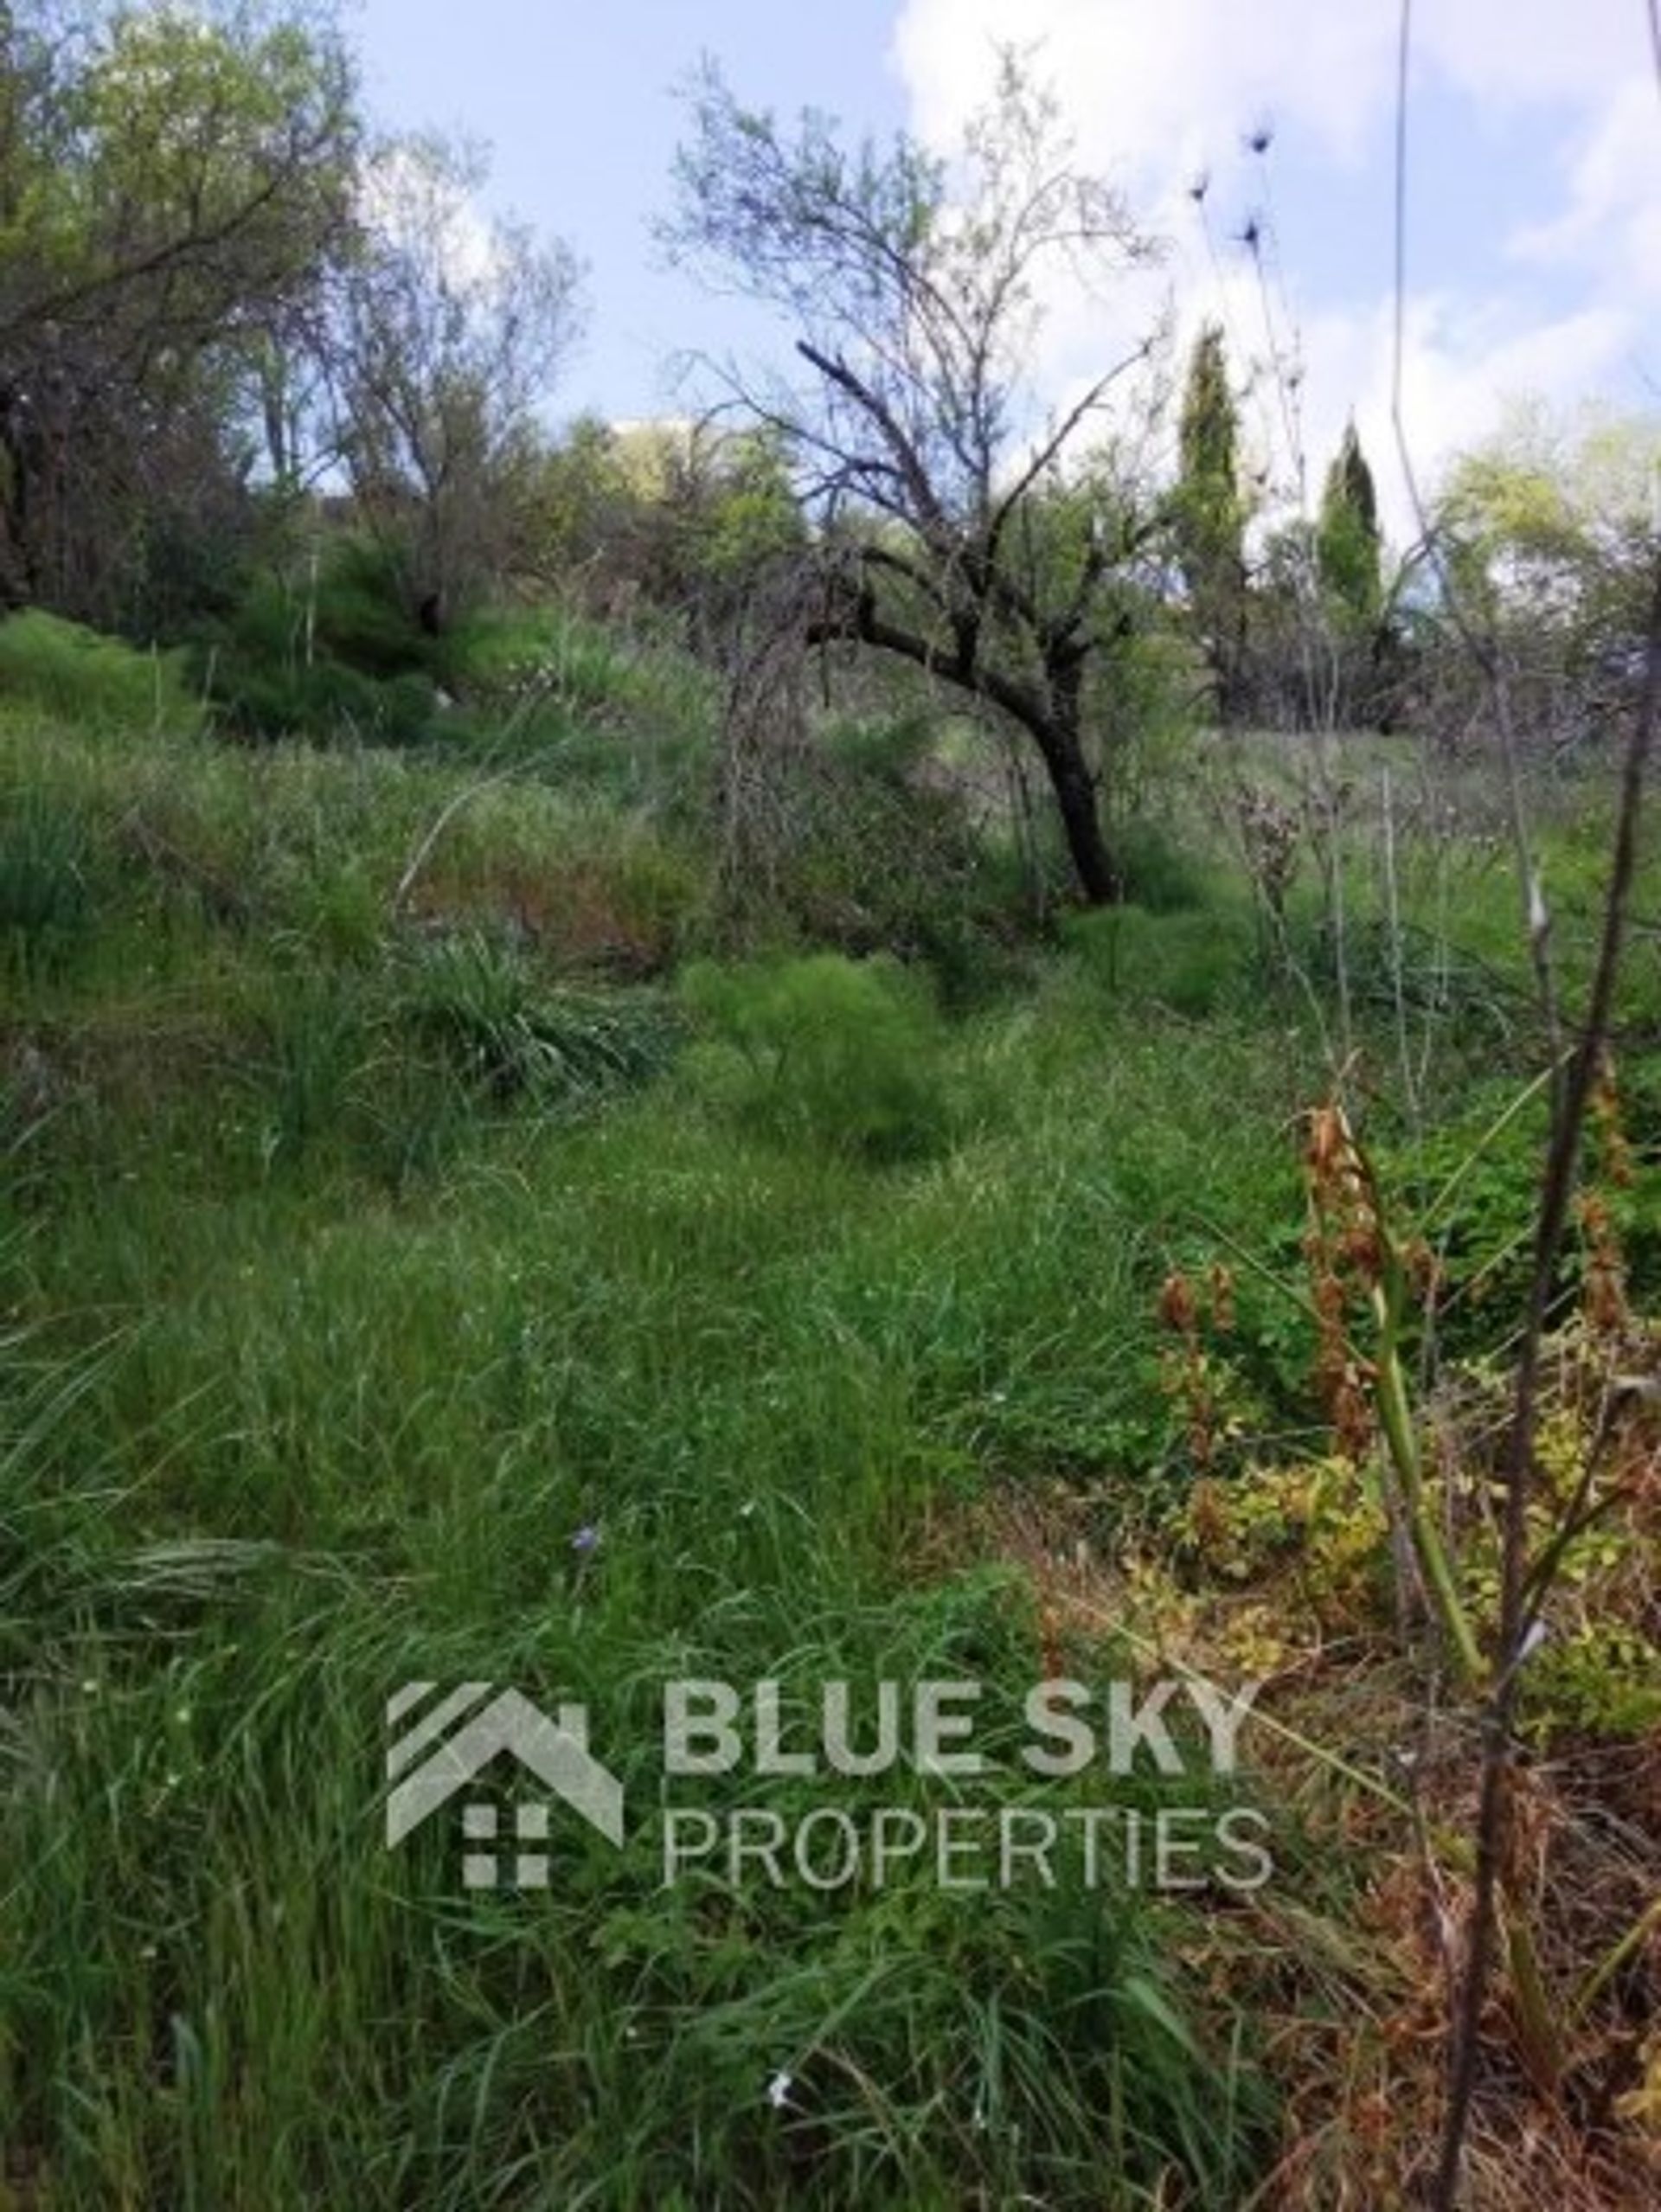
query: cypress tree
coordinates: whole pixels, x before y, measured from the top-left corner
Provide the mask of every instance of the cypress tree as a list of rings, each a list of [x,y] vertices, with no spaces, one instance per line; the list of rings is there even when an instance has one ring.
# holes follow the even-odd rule
[[[1202,330],[1190,362],[1179,425],[1180,478],[1175,505],[1177,548],[1196,628],[1211,670],[1219,715],[1225,721],[1234,719],[1241,709],[1246,645],[1247,593],[1243,547],[1244,510],[1237,484],[1238,412],[1229,386],[1222,329],[1214,323]]]
[[[1374,480],[1351,419],[1324,480],[1317,538],[1317,564],[1323,589],[1340,622],[1356,634],[1370,631],[1377,624],[1382,603],[1381,542]]]

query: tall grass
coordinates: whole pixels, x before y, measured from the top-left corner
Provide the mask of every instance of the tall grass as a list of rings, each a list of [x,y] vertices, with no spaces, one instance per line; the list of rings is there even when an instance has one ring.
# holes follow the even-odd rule
[[[81,726],[137,734],[186,731],[200,726],[201,703],[193,697],[182,654],[144,651],[35,608],[0,619],[0,701],[12,702]]]
[[[329,1187],[195,1199],[128,1168],[13,1273],[23,1306],[55,1316],[38,1367],[50,1418],[21,1416],[8,1494],[24,1502],[3,1578],[10,1689],[4,2079],[14,2134],[64,2203],[376,2202],[949,2202],[1038,2186],[1055,2202],[1148,2204],[1182,2172],[1196,2202],[1234,2202],[1261,2105],[1227,2046],[1201,2036],[1170,1964],[1164,1915],[1137,1894],[943,1900],[923,1881],[839,1899],[731,1894],[718,1879],[659,1893],[646,1863],[563,1838],[555,1891],[529,1902],[462,1900],[441,1843],[389,1860],[375,1830],[381,1704],[401,1680],[474,1675],[585,1697],[609,1754],[650,1802],[656,1680],[673,1673],[900,1679],[971,1673],[1016,1689],[1039,1664],[1028,1613],[999,1575],[938,1579],[914,1551],[920,1511],[967,1467],[949,1407],[1023,1395],[1038,1347],[1082,1392],[1107,1330],[1134,1330],[1135,1273],[1068,1250],[1061,1209],[1035,1221],[987,1152],[897,1188],[830,1154],[747,1146],[667,1093],[569,1135],[476,1152],[415,1208],[342,1209]],[[1100,1285],[1061,1342],[1055,1287],[1081,1273]],[[976,1271],[954,1298],[949,1273],[1004,1251],[1002,1292]],[[779,2069],[798,2085],[786,2115],[765,2094]]]
[[[631,983],[697,941],[698,858],[664,826],[528,779],[488,786],[430,757],[219,750],[196,737],[69,729],[1,716],[15,940],[33,946],[0,1032],[8,1091],[0,1245],[0,2195],[35,2207],[567,2206],[1237,2207],[1267,2171],[1274,2116],[1251,2024],[1206,1984],[1202,1910],[1132,1886],[952,1894],[920,1873],[830,1894],[733,1886],[715,1869],[664,1888],[639,1832],[622,1855],[564,1823],[548,1892],[484,1896],[457,1886],[452,1838],[426,1833],[390,1856],[378,1829],[384,1701],[407,1680],[491,1679],[582,1702],[637,1810],[658,1802],[657,1685],[674,1675],[780,1678],[793,1715],[821,1681],[974,1677],[1003,1715],[1052,1658],[1026,1577],[973,1546],[974,1503],[1064,1482],[1098,1510],[1107,1548],[1187,1490],[1189,1446],[1162,1382],[1157,1298],[1174,1257],[1295,1247],[1301,1223],[1292,1126],[1320,1047],[1318,1003],[1258,971],[1242,884],[1070,931],[1028,991],[952,1023],[893,968],[825,957],[707,967],[680,991]],[[1300,1418],[1303,1324],[1242,1279],[1232,1402],[1283,1428]],[[805,1811],[810,1783],[747,1778],[744,1801]]]
[[[1188,1057],[1180,1037],[1124,1048],[1058,984],[1014,1032],[1001,1016],[946,1033],[898,983],[855,969],[761,1003],[764,1055],[829,1028],[833,1061],[808,1056],[814,1112],[755,1122],[657,1048],[647,996],[611,1016],[513,948],[455,936],[359,941],[301,925],[329,876],[389,862],[419,811],[397,767],[366,852],[344,850],[317,780],[350,807],[368,770],[349,761],[238,762],[276,811],[256,823],[208,753],[170,789],[167,843],[234,872],[253,920],[195,912],[162,981],[145,981],[154,882],[117,877],[126,959],[37,1000],[33,1031],[73,1098],[38,1133],[49,1177],[19,1199],[3,1297],[15,1320],[0,1572],[6,1784],[0,1931],[0,2101],[12,2172],[48,2203],[112,2204],[951,2203],[1038,2188],[1055,2203],[1151,2205],[1180,2177],[1193,2203],[1236,2202],[1264,2106],[1228,2036],[1198,2027],[1164,1909],[1137,1891],[953,1900],[921,1878],[833,1897],[734,1892],[715,1876],[661,1892],[647,1863],[563,1836],[555,1890],[521,1901],[465,1896],[440,1838],[389,1858],[376,1830],[382,1706],[404,1679],[473,1676],[580,1697],[639,1804],[653,1795],[656,1683],[677,1673],[872,1680],[973,1673],[1014,1694],[1042,1664],[1030,1609],[1005,1572],[941,1573],[923,1548],[927,1516],[991,1465],[1116,1450],[1101,1403],[1122,1402],[1158,1255],[1132,1213],[1192,1186],[1176,1121],[1151,1147],[1135,1102]],[[960,1088],[974,1108],[917,1157],[873,1169],[824,1112],[885,1008],[919,1098]],[[448,1119],[421,1176],[391,1186],[349,1132],[370,1111],[396,1119],[398,1087]],[[548,1115],[543,1055],[555,1054],[605,1111]]]

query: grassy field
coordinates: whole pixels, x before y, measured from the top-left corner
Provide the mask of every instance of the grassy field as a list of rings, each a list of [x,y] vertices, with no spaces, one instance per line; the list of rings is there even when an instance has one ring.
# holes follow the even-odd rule
[[[1353,1802],[1268,1757],[1240,1780],[1273,1825],[1276,1875],[1260,1900],[1133,1882],[944,1890],[925,1863],[835,1889],[734,1881],[718,1862],[664,1884],[644,1819],[622,1850],[562,1820],[547,1891],[467,1893],[444,1821],[390,1853],[382,1840],[385,1703],[406,1681],[514,1683],[545,1702],[575,1697],[639,1813],[659,1801],[658,1691],[666,1678],[776,1679],[798,1720],[827,1681],[979,1680],[995,1741],[1012,1742],[1025,1686],[1057,1670],[1093,1680],[1142,1664],[1148,1625],[1241,1596],[1189,1550],[1196,1488],[1330,1462],[1308,1311],[1276,1284],[1301,1267],[1300,1122],[1340,1059],[1405,1215],[1462,1162],[1541,1066],[1497,795],[1468,769],[1429,788],[1405,749],[1349,752],[1343,944],[1308,867],[1267,930],[1222,817],[1185,783],[1153,906],[1061,924],[966,1012],[944,1015],[927,972],[811,948],[739,962],[724,952],[706,862],[677,811],[523,771],[484,787],[466,758],[217,744],[155,670],[153,696],[98,717],[15,696],[0,713],[3,1449],[0,1505],[0,2206],[1137,2206],[1375,2203],[1359,2106],[1388,2076],[1389,1983]],[[1498,1357],[1510,1332],[1541,1125],[1526,1107],[1478,1155],[1446,1235],[1457,1353]],[[1661,959],[1651,934],[1629,965],[1621,1074],[1637,1179],[1618,1205],[1633,1300],[1657,1289]],[[1607,795],[1593,774],[1545,796],[1559,949],[1572,986],[1595,928]],[[1209,1360],[1205,1439],[1160,1321],[1162,1285],[1228,1264],[1235,1314]],[[1256,2200],[1313,2107],[1305,2071],[1354,2068],[1326,2184]],[[811,1778],[715,1778],[699,1802],[811,1810]],[[1233,1524],[1260,1605],[1322,1611]],[[1344,1678],[1326,1678],[1335,1751],[1369,1767],[1370,1718],[1341,1709]],[[837,1784],[850,1809],[928,1799],[922,1778]],[[1641,1637],[1621,1671],[1641,1738],[1657,1656]],[[1092,1783],[1025,1779],[1006,1800],[1087,1805]],[[1381,866],[1382,771],[1391,773],[1395,883]],[[1168,1782],[1138,1773],[1117,1801],[1155,1808]],[[1287,1621],[1268,1670],[1302,1693]],[[1265,740],[1251,767],[1269,785],[1292,766]],[[1393,1682],[1388,1611],[1368,1633]]]

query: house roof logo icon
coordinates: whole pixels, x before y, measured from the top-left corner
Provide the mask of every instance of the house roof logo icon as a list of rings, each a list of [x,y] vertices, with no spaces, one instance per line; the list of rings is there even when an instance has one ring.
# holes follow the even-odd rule
[[[388,1701],[387,1721],[396,1734],[387,1753],[386,1842],[394,1848],[505,1754],[537,1779],[550,1796],[562,1802],[617,1847],[624,1839],[624,1792],[616,1777],[588,1750],[587,1709],[564,1702],[551,1715],[510,1686],[492,1696],[491,1683],[466,1682],[432,1703],[437,1683],[416,1681],[404,1685]],[[488,1840],[497,1834],[494,1806],[471,1804],[464,1809],[464,1831],[471,1840]],[[497,1878],[494,1854],[469,1853],[463,1875],[469,1887],[494,1887]],[[547,1833],[546,1806],[528,1805],[518,1809],[517,1833],[521,1841],[541,1841]],[[517,1861],[517,1887],[547,1886],[547,1858],[522,1853]]]

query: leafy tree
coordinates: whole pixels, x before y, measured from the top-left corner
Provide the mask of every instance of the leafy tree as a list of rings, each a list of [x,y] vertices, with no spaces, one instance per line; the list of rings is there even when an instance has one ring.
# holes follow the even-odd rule
[[[540,471],[537,571],[564,591],[574,591],[604,611],[624,612],[639,601],[684,625],[695,647],[717,651],[725,625],[769,563],[801,550],[806,533],[777,439],[768,432],[725,429],[709,422],[662,421],[616,428],[590,416],[574,424]]]
[[[1656,502],[1661,480],[1661,420],[1652,414],[1619,415],[1592,409],[1567,420],[1533,406],[1519,408],[1496,435],[1461,458],[1450,471],[1433,515],[1434,540],[1468,621],[1475,621],[1510,672],[1518,726],[1534,725],[1557,743],[1573,738],[1594,715],[1636,701],[1656,555]]]
[[[743,108],[712,67],[695,89],[691,137],[677,158],[677,209],[664,233],[676,253],[790,318],[803,379],[762,387],[734,381],[752,420],[771,429],[821,530],[822,569],[810,640],[849,639],[913,663],[1001,713],[1036,750],[1049,780],[1081,889],[1096,903],[1118,896],[1121,876],[1103,830],[1100,762],[1087,743],[1087,685],[1110,660],[1121,635],[1112,585],[1130,549],[1119,533],[1086,523],[1068,533],[1045,527],[1045,501],[1069,483],[1069,459],[1141,349],[1094,380],[1061,415],[1041,421],[1028,379],[1048,285],[1092,281],[1145,258],[1149,250],[1114,189],[1074,167],[1052,102],[1006,54],[991,104],[971,125],[952,171],[907,137],[849,150],[824,117],[808,112],[792,137],[773,117]]]
[[[1202,330],[1191,356],[1179,424],[1180,473],[1173,505],[1176,542],[1195,626],[1210,668],[1218,713],[1224,721],[1234,720],[1242,708],[1246,670],[1247,598],[1244,548],[1245,508],[1239,491],[1237,407],[1228,381],[1223,330],[1212,323]]]
[[[1498,433],[1455,463],[1438,504],[1435,523],[1466,587],[1478,591],[1485,614],[1497,617],[1508,611],[1528,620],[1589,610],[1615,596],[1640,597],[1654,549],[1656,503],[1661,478],[1661,420],[1653,415],[1621,416],[1592,411],[1575,421],[1562,421],[1536,406],[1519,408]]]
[[[344,280],[332,363],[343,418],[342,446],[358,506],[403,563],[410,602],[435,632],[469,602],[484,580],[508,565],[523,533],[539,445],[535,411],[580,325],[580,269],[561,242],[540,240],[516,221],[483,222],[470,198],[482,175],[478,161],[429,137],[383,147],[369,167],[361,196],[363,228]]]
[[[1382,544],[1374,481],[1352,420],[1346,426],[1338,452],[1324,479],[1316,542],[1317,569],[1326,600],[1342,626],[1356,638],[1366,637],[1376,629],[1382,603],[1381,565]]]
[[[0,13],[0,591],[106,621],[138,619],[150,583],[173,566],[181,537],[214,538],[246,507],[247,449],[241,433],[248,367],[264,337],[316,296],[348,221],[358,131],[352,67],[324,18],[252,4],[199,16],[168,10],[122,8],[73,33],[48,0]]]

